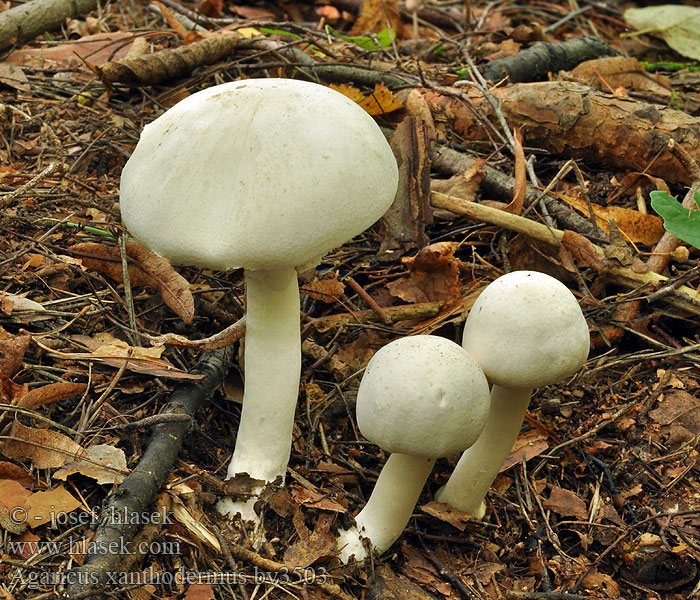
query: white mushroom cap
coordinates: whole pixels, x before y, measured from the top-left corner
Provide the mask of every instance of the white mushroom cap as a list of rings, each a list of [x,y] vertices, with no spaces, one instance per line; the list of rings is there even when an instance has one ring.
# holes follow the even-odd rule
[[[249,269],[269,269],[306,265],[366,229],[384,214],[394,199],[399,175],[394,155],[381,131],[372,118],[354,102],[338,92],[319,84],[287,79],[250,79],[211,87],[186,98],[144,128],[140,140],[121,175],[121,203],[122,220],[131,233],[146,246],[176,263],[223,269],[242,267]]]
[[[574,296],[564,284],[549,275],[532,271],[516,271],[496,279],[480,294],[470,312],[464,330],[463,345],[475,358],[484,371],[490,383],[510,388],[531,389],[555,383],[576,372],[586,360],[589,350],[589,333],[584,316]]]
[[[489,390],[487,381],[480,367],[467,351],[454,342],[437,336],[420,335],[398,339],[380,349],[369,362],[359,388],[356,407],[358,426],[365,437],[389,452],[429,458],[438,458],[459,452],[470,446],[479,436],[485,424],[489,403]]]

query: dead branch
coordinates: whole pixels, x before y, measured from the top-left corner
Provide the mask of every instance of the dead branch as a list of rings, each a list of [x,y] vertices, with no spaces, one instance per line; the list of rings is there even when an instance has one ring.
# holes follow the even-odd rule
[[[123,569],[123,560],[129,557],[116,552],[104,552],[104,549],[123,548],[131,543],[142,523],[132,523],[130,519],[123,519],[115,524],[113,516],[123,514],[142,514],[146,512],[165,482],[174,464],[190,425],[190,421],[177,421],[158,424],[138,465],[108,498],[103,508],[91,546],[102,551],[87,554],[84,564],[73,572],[75,576],[65,580],[71,582],[63,597],[70,598],[85,597],[93,590],[96,598],[104,596],[98,590],[108,582],[108,574]],[[185,415],[193,419],[198,409],[221,383],[228,368],[230,353],[224,350],[207,354],[196,369],[206,376],[195,385],[186,385],[177,387],[161,414],[172,414]]]
[[[505,78],[510,83],[541,81],[546,80],[548,73],[572,69],[582,62],[606,56],[618,56],[619,53],[602,40],[594,37],[586,38],[574,38],[560,43],[538,42],[529,48],[511,56],[491,61],[479,69],[484,78],[496,83]]]
[[[553,196],[545,194],[543,198],[546,207],[551,216],[559,222],[563,228],[572,230],[589,237],[595,237],[595,230],[590,220],[580,215],[559,201]],[[453,150],[444,146],[437,146],[432,149],[430,156],[432,166],[439,171],[454,174],[467,171],[476,160],[473,156]],[[513,191],[515,184],[515,179],[489,166],[483,167],[484,177],[481,184],[482,191],[492,199],[498,199],[509,201],[513,196]],[[524,205],[529,206],[539,201],[541,192],[528,185]]]
[[[571,82],[541,82],[518,84],[491,91],[500,101],[502,110],[510,126],[521,128],[526,144],[544,149],[560,157],[582,159],[592,164],[650,173],[663,177],[670,182],[690,184],[691,180],[687,170],[666,147],[668,139],[673,138],[695,161],[700,161],[700,122],[698,118],[667,107],[609,95],[583,85]],[[465,139],[474,140],[487,139],[485,131],[458,99],[427,90],[421,90],[437,122],[444,121]],[[490,104],[474,91],[474,103],[487,113],[491,114]]]
[[[32,0],[0,13],[0,50],[32,40],[46,31],[57,29],[68,18],[74,18],[94,10],[97,5],[97,0]]]

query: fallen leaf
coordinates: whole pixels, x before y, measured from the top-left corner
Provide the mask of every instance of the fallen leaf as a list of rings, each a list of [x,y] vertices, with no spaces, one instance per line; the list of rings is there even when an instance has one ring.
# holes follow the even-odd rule
[[[448,504],[435,501],[432,501],[420,507],[424,512],[451,525],[461,531],[464,531],[468,522],[474,518],[471,514],[458,510]]]
[[[126,253],[130,259],[129,274],[131,285],[138,286],[149,286],[158,291],[165,304],[175,312],[186,323],[192,323],[194,316],[194,300],[187,280],[176,272],[168,260],[153,253],[142,245],[135,242],[127,242]],[[84,267],[104,274],[118,282],[122,282],[122,266],[119,249],[92,242],[71,245],[70,250],[80,254],[80,259]]]
[[[401,36],[403,29],[403,25],[397,0],[367,0],[362,3],[358,17],[353,26],[349,34],[351,36],[356,36],[368,33],[378,33],[387,28],[387,24],[393,29],[397,36]]]
[[[329,304],[335,303],[344,292],[345,288],[344,284],[337,279],[337,273],[333,273],[331,277],[323,277],[304,284],[300,287],[300,291],[307,294],[313,299]]]
[[[591,204],[596,223],[603,232],[610,233],[609,220],[613,219],[624,236],[631,242],[652,245],[659,241],[664,232],[662,219],[652,214],[643,214],[636,210],[615,206],[604,207],[597,204]],[[560,196],[566,203],[585,216],[590,218],[590,212],[586,201],[569,195]]]
[[[39,407],[77,395],[83,394],[87,388],[87,384],[80,383],[60,382],[59,383],[49,384],[36,388],[25,395],[15,404],[19,407],[26,408],[32,410]]]
[[[605,261],[598,253],[592,242],[582,235],[570,230],[565,230],[561,240],[562,253],[568,253],[568,260],[579,264],[585,267],[590,267],[599,272],[603,271],[605,266]],[[575,267],[571,265],[570,271],[575,271]]]
[[[305,526],[297,528],[299,540],[287,548],[284,554],[284,563],[291,569],[299,568],[304,569],[310,566],[320,559],[335,556],[337,552],[336,534],[331,533],[330,528],[334,520],[334,515],[327,513],[319,513],[314,529],[311,533]]]
[[[107,444],[100,444],[88,448],[80,460],[67,463],[53,474],[53,478],[65,481],[68,476],[77,473],[96,480],[98,484],[120,484],[128,473],[125,454],[123,450]]]
[[[303,487],[293,490],[292,495],[294,499],[300,504],[309,508],[314,508],[318,510],[324,510],[339,513],[347,513],[347,507],[332,499],[329,494],[325,494],[319,491],[313,491]]]
[[[572,517],[584,521],[588,519],[588,513],[586,503],[573,492],[553,485],[549,498],[543,502],[543,507],[553,511],[561,516],[568,517]]]
[[[407,278],[401,278],[387,284],[387,288],[392,295],[410,303],[415,303],[436,301],[453,302],[457,300],[461,294],[459,283],[460,260],[454,257],[454,253],[460,244],[453,242],[438,242],[421,249],[415,257],[401,260],[412,271]]]
[[[52,468],[61,467],[67,462],[81,456],[84,452],[82,447],[66,436],[52,430],[42,429],[36,429],[24,426],[16,420],[12,423],[9,435],[12,439],[6,440],[2,446],[4,454],[9,458],[19,460],[30,459],[35,468]]]
[[[32,528],[34,528],[56,520],[58,516],[66,514],[80,507],[80,502],[75,498],[61,485],[52,490],[33,493],[26,501],[26,505],[28,509],[27,518],[27,524]]]
[[[578,82],[605,91],[621,87],[630,90],[652,94],[665,98],[669,98],[671,94],[671,83],[665,75],[649,73],[641,63],[634,57],[618,56],[611,56],[585,61],[568,73],[560,74],[559,78]],[[624,177],[621,186],[629,176]]]
[[[46,310],[41,304],[23,296],[20,296],[0,291],[0,309],[4,314],[8,316],[15,312],[24,311],[29,311],[46,312]]]
[[[678,4],[666,4],[655,6],[650,6],[642,8],[630,8],[624,11],[623,15],[626,22],[638,30],[650,30],[661,35],[669,46],[683,56],[696,60],[700,60],[700,7],[694,6],[685,6]]]
[[[15,544],[16,554],[25,560],[26,560],[38,552],[40,545],[36,543],[39,542],[41,538],[30,531],[25,531],[18,540],[19,544]]]
[[[27,335],[21,335],[17,336],[13,336],[8,339],[0,339],[0,370],[6,377],[12,377],[23,367],[23,358],[31,340],[31,337]]]
[[[357,88],[344,84],[331,84],[329,87],[339,92],[352,100],[364,109],[371,116],[383,115],[403,108],[403,104],[394,95],[383,83],[377,83],[373,92],[367,95],[365,95]]]
[[[25,93],[29,93],[32,90],[27,76],[22,68],[5,62],[6,63],[0,63],[0,83]]]
[[[176,368],[166,359],[155,359],[144,356],[137,356],[142,353],[137,346],[135,352],[136,356],[124,356],[124,352],[128,355],[129,350],[119,346],[107,344],[108,349],[102,351],[98,350],[104,346],[99,340],[83,335],[72,335],[71,339],[84,345],[93,352],[83,353],[65,353],[41,346],[48,352],[62,359],[77,360],[97,360],[105,364],[120,369],[127,362],[126,370],[158,377],[188,380],[201,380],[205,375],[186,373]],[[149,349],[143,348],[143,352],[147,355]],[[108,356],[100,356],[100,352],[105,354]]]
[[[469,202],[474,202],[485,173],[482,169],[486,161],[485,159],[477,159],[468,170],[463,173],[457,174],[446,180],[431,180],[431,191],[439,192],[447,195],[454,196]]]
[[[597,569],[593,568],[585,574],[582,580],[582,583],[584,587],[590,590],[602,591],[607,598],[620,598],[620,588],[610,575],[604,573],[600,573]]]
[[[215,597],[212,585],[203,583],[193,583],[188,587],[183,599],[184,600],[214,600]]]
[[[526,461],[531,459],[545,452],[549,447],[546,436],[536,430],[520,435],[515,442],[508,457],[506,459],[500,470],[502,472],[517,464],[521,464],[524,456]]]

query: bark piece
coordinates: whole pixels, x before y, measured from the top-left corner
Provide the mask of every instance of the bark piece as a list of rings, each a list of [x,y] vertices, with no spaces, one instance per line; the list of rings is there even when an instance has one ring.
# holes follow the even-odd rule
[[[381,233],[381,245],[379,253],[380,259],[389,256],[393,260],[400,254],[412,248],[425,246],[429,241],[425,233],[425,225],[432,222],[432,212],[430,206],[430,164],[428,157],[434,139],[430,135],[429,128],[420,120],[413,117],[407,117],[398,126],[390,142],[399,167],[399,187],[394,201],[380,221]]]
[[[519,127],[523,134],[525,144],[542,148],[559,157],[581,159],[593,164],[628,170],[642,171],[663,177],[670,182],[690,184],[692,179],[688,172],[665,146],[670,137],[693,158],[700,162],[700,122],[698,118],[670,108],[604,94],[586,86],[571,82],[541,82],[515,85],[492,91],[492,95],[500,101],[503,112],[511,127]],[[423,90],[434,116],[446,121],[463,137],[471,140],[486,139],[485,132],[459,100],[429,91]],[[489,114],[489,104],[481,97],[475,96],[473,101]]]
[[[480,70],[485,79],[498,82],[505,78],[511,83],[539,81],[546,80],[548,73],[572,69],[582,62],[604,56],[616,56],[620,54],[602,40],[594,37],[571,39],[561,43],[538,42],[529,48],[509,57],[493,60],[483,66]]]

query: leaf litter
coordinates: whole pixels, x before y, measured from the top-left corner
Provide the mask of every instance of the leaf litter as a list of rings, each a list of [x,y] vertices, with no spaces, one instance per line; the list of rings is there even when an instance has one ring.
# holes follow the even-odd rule
[[[697,288],[697,251],[658,250],[662,222],[648,210],[650,191],[678,196],[700,180],[694,171],[699,98],[690,70],[680,78],[645,71],[646,63],[683,59],[658,45],[660,34],[682,53],[692,53],[692,18],[682,22],[683,48],[672,41],[675,25],[656,18],[650,33],[620,39],[624,27],[596,6],[571,16],[569,7],[522,5],[504,12],[478,1],[466,16],[458,6],[424,3],[418,9],[418,38],[413,38],[411,17],[394,0],[368,0],[363,3],[271,3],[264,8],[208,2],[199,10],[233,22],[216,22],[223,35],[181,24],[179,3],[161,7],[176,35],[163,35],[164,22],[139,7],[126,15],[110,6],[53,34],[54,44],[20,43],[3,59],[0,80],[0,125],[13,136],[0,146],[2,289],[0,293],[0,385],[4,426],[0,467],[0,522],[11,541],[42,542],[68,531],[50,527],[51,510],[90,516],[86,502],[98,507],[143,454],[151,431],[123,425],[156,415],[179,379],[196,381],[190,371],[206,344],[240,340],[244,307],[243,275],[174,267],[131,241],[123,258],[117,246],[119,173],[142,127],[179,99],[222,80],[264,75],[301,77],[302,68],[357,101],[388,133],[404,170],[401,193],[384,222],[332,253],[302,278],[303,371],[288,489],[272,496],[263,511],[269,541],[235,567],[249,574],[257,563],[328,571],[347,598],[534,598],[536,593],[605,598],[657,597],[671,600],[692,597],[697,581],[700,516],[695,490],[698,435],[697,312],[681,290]],[[445,482],[458,456],[439,460],[401,541],[373,564],[339,568],[334,559],[334,536],[365,503],[387,455],[358,435],[352,415],[361,371],[378,348],[399,335],[429,331],[457,340],[467,311],[483,284],[519,264],[532,264],[561,278],[579,298],[593,333],[621,326],[623,337],[601,340],[580,376],[535,393],[522,433],[487,498],[488,513],[483,523],[432,500],[432,493]],[[219,520],[214,509],[235,435],[239,404],[218,394],[201,411],[168,484],[167,501],[175,521],[150,534],[160,543],[179,539],[180,553],[153,552],[134,561],[128,573],[232,570],[221,539],[242,556],[249,539],[244,527]],[[481,87],[469,64],[514,57],[537,42],[555,43],[594,32],[627,56],[598,58],[541,82]],[[483,206],[505,207],[523,225],[517,238],[506,226],[431,207],[431,190]],[[203,584],[143,586],[130,592],[140,597],[212,598],[224,588]],[[302,588],[279,584],[239,588],[240,596],[343,598],[314,583]],[[123,63],[131,47],[144,69],[131,72],[132,88],[111,81],[109,91],[86,66],[87,61],[103,74]],[[631,289],[618,274],[644,276],[646,259],[657,253],[675,256],[658,284],[639,279]],[[176,48],[182,53],[225,51],[202,62],[206,69],[168,72]],[[563,233],[554,247],[527,237],[530,224],[547,223],[547,215]],[[35,553],[26,545],[1,572],[4,578],[30,570]],[[584,181],[553,175],[571,157],[578,162]],[[636,318],[620,321],[616,309],[644,298]],[[574,210],[599,229],[596,235],[569,225]],[[62,161],[70,168],[34,181],[50,161]],[[134,308],[128,307],[121,260],[126,259]],[[690,160],[664,149],[666,137],[673,137]],[[52,570],[68,568],[67,554],[50,555]],[[13,522],[10,510],[25,509],[34,521]],[[89,543],[90,526],[80,525],[74,534]],[[13,588],[14,598],[30,598],[29,590]],[[275,21],[250,26],[239,17]],[[233,481],[243,491],[255,482]],[[566,26],[548,27],[566,16]],[[583,97],[589,112],[577,109]]]

